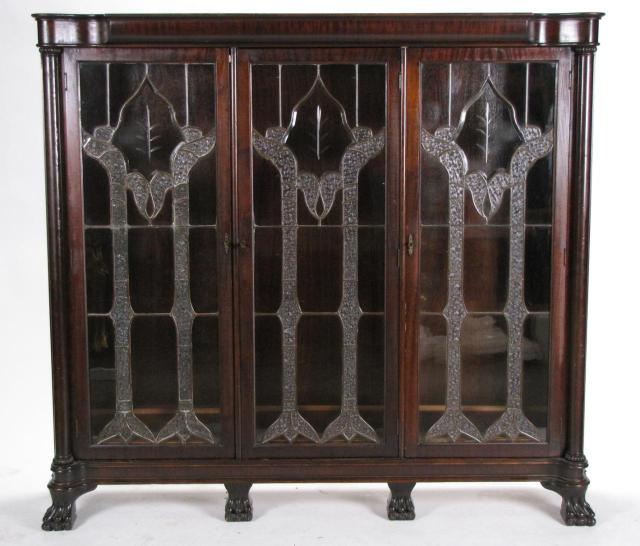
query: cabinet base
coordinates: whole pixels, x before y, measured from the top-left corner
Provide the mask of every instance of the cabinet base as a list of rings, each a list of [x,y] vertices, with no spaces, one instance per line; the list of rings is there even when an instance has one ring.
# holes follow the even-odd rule
[[[539,481],[545,487],[558,493],[562,498],[561,516],[565,523],[572,526],[593,526],[597,520],[585,497],[589,481],[586,476],[587,459],[567,456],[561,458],[514,458],[508,459],[482,458],[467,458],[464,465],[445,459],[417,459],[410,461],[399,459],[374,460],[360,459],[319,460],[301,470],[299,459],[285,459],[276,461],[248,460],[239,465],[235,461],[199,460],[55,460],[52,466],[53,476],[49,484],[52,501],[42,520],[42,529],[49,531],[69,530],[73,527],[75,516],[75,502],[81,495],[94,489],[100,484],[145,483],[224,483],[228,496],[225,506],[225,520],[231,522],[252,521],[253,511],[249,491],[254,483],[307,482],[387,482],[390,490],[386,513],[390,520],[406,521],[415,519],[415,509],[411,495],[416,482],[467,481],[493,481],[502,479],[510,481]],[[231,483],[225,480],[244,480]]]

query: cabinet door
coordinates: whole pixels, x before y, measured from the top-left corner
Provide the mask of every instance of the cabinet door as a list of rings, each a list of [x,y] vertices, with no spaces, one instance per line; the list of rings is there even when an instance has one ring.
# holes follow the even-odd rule
[[[71,306],[75,386],[87,386],[74,392],[76,447],[81,457],[201,457],[230,456],[234,451],[231,342],[231,266],[222,241],[230,233],[229,56],[223,50],[73,50],[64,58],[67,81],[67,141],[70,241],[73,250],[79,257],[72,270],[73,290]]]
[[[569,52],[553,49],[458,49],[409,50],[408,61],[406,216],[405,234],[415,249],[406,256],[407,337],[405,341],[407,406],[406,447],[408,455],[431,456],[468,455],[488,456],[561,454],[564,422],[565,293],[569,138]]]
[[[398,294],[397,247],[398,230],[399,114],[399,51],[382,49],[293,49],[285,50],[239,50],[237,67],[239,268],[241,397],[243,402],[243,454],[250,456],[345,456],[397,454],[396,339]]]

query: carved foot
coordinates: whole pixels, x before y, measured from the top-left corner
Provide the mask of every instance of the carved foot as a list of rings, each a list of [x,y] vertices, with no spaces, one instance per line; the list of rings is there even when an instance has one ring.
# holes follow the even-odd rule
[[[342,411],[338,417],[328,425],[322,436],[321,442],[326,442],[342,435],[350,442],[357,434],[375,443],[378,443],[378,437],[374,429],[362,418],[357,409],[347,409]]]
[[[510,440],[515,441],[521,434],[539,442],[543,441],[545,437],[544,433],[538,428],[525,416],[521,409],[515,408],[507,408],[500,418],[488,428],[484,436],[484,441],[490,441],[502,436],[507,436]]]
[[[52,500],[52,504],[46,511],[43,518],[41,528],[46,531],[54,531],[71,530],[76,517],[75,504],[76,499],[83,494],[96,488],[96,484],[86,483],[73,487],[63,487],[52,482],[48,483]]]
[[[561,495],[562,499],[561,510],[561,516],[566,525],[571,526],[594,526],[596,522],[595,514],[588,503],[585,498],[589,480],[575,481],[560,479],[553,479],[541,482],[542,486]]]
[[[425,438],[428,443],[429,442],[446,435],[453,443],[462,435],[466,436],[478,442],[481,442],[482,436],[477,427],[464,415],[460,409],[447,409],[437,422],[427,431]]]
[[[391,493],[388,501],[387,508],[388,520],[411,520],[415,519],[415,514],[414,505],[411,496],[411,492],[415,486],[415,483],[406,483],[398,484],[388,483]]]
[[[302,417],[298,411],[294,410],[284,410],[275,422],[270,425],[264,433],[261,440],[262,443],[266,443],[280,436],[284,436],[291,444],[298,435],[303,436],[312,441],[318,443],[320,442],[320,437],[311,424]]]
[[[252,484],[225,484],[228,494],[228,496],[225,507],[225,520],[228,522],[243,522],[252,520],[252,505],[248,494]]]
[[[158,434],[157,441],[159,443],[171,438],[176,435],[184,445],[191,436],[202,439],[213,445],[217,443],[216,439],[209,428],[197,417],[194,411],[190,410],[179,410],[175,415],[162,429]]]
[[[75,503],[69,503],[71,504],[61,505],[52,504],[45,513],[42,523],[42,529],[46,531],[54,531],[71,530],[76,517],[75,510]]]
[[[121,438],[126,444],[134,437],[139,437],[155,444],[155,436],[145,424],[130,410],[126,411],[117,411],[113,419],[103,428],[98,437],[97,444],[100,444],[114,438]]]

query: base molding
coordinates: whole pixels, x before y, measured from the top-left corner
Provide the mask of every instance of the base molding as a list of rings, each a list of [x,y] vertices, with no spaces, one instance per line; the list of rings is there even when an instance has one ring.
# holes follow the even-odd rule
[[[249,492],[254,483],[304,482],[387,482],[391,493],[386,507],[389,520],[411,520],[415,518],[415,509],[411,494],[416,482],[536,481],[562,496],[561,516],[565,523],[572,526],[591,526],[595,524],[595,515],[585,498],[589,481],[586,475],[587,462],[583,457],[522,459],[515,458],[369,459],[331,459],[303,461],[297,459],[245,460],[157,460],[92,460],[54,459],[52,466],[52,478],[48,485],[53,501],[43,517],[42,529],[49,531],[71,530],[76,516],[75,503],[77,498],[103,484],[168,483],[223,483],[228,493],[225,509],[225,520],[232,522],[250,521],[254,515]]]

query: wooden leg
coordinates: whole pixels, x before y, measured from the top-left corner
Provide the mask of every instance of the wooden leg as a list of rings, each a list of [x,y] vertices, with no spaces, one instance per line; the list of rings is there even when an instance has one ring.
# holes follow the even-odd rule
[[[567,526],[592,526],[596,524],[595,514],[588,503],[585,498],[587,488],[589,484],[589,479],[577,480],[571,480],[560,478],[553,479],[541,482],[542,486],[559,494],[562,498],[561,511],[561,516]]]
[[[229,522],[243,522],[252,520],[252,505],[249,496],[249,491],[252,485],[251,483],[234,483],[230,484],[224,484],[228,494],[228,496],[225,507],[225,520]]]
[[[96,488],[96,484],[90,483],[84,483],[74,486],[65,486],[57,484],[53,480],[49,483],[49,487],[52,500],[52,504],[46,511],[42,521],[42,529],[46,531],[52,531],[71,530],[75,520],[75,501],[79,496]]]
[[[414,481],[413,483],[388,483],[391,493],[387,506],[387,512],[389,520],[413,520],[415,516],[414,504],[411,498],[411,492],[416,485]]]

